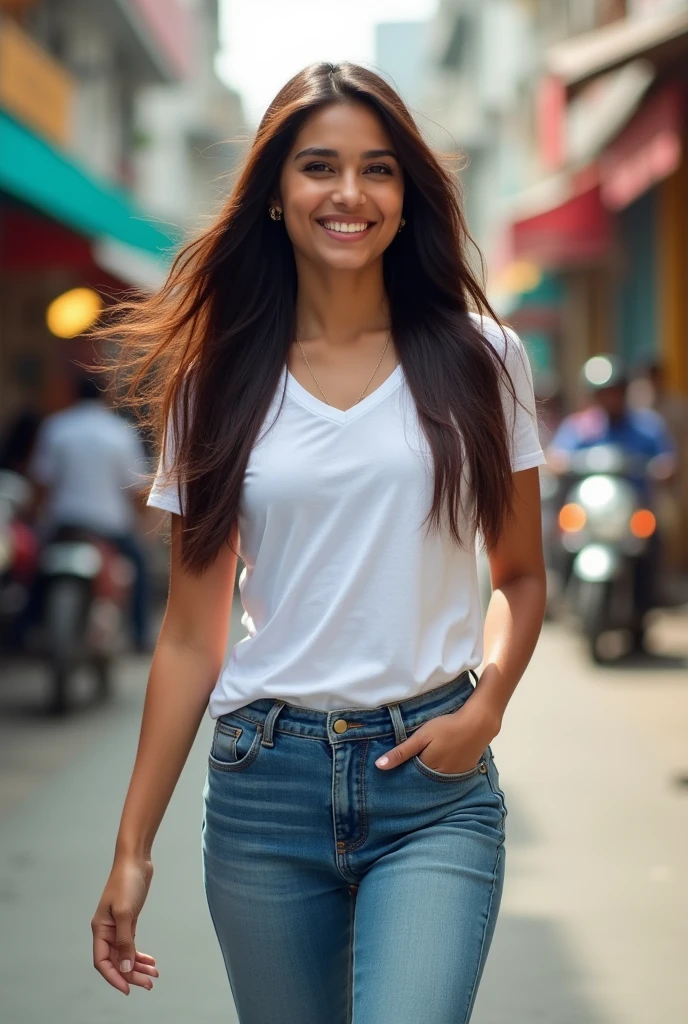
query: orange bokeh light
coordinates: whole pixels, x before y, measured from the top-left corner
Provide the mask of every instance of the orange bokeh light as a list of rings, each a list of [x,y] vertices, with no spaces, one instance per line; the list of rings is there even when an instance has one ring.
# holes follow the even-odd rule
[[[586,521],[586,514],[583,508],[579,505],[575,503],[570,503],[563,506],[560,511],[558,519],[561,530],[567,533],[578,532],[584,528]]]
[[[656,526],[656,518],[650,510],[644,509],[640,509],[634,512],[630,521],[630,530],[635,537],[642,539],[647,539],[655,532]]]

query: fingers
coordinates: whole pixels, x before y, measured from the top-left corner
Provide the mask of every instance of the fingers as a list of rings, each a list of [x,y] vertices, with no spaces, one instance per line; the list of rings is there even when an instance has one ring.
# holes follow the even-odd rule
[[[132,971],[124,977],[113,961],[117,961],[117,953],[106,940],[96,940],[94,947],[94,966],[107,982],[113,987],[124,994],[129,995],[131,985],[150,991],[153,987],[153,978],[159,978],[159,973],[154,964],[154,958],[143,954],[137,954]]]
[[[137,964],[139,963],[142,965],[150,965],[154,967],[156,962],[155,958],[149,955],[143,953],[137,950],[136,955]]]
[[[376,760],[375,765],[383,770],[389,770],[398,766],[420,752],[427,744],[427,739],[419,734],[422,730],[417,730],[411,737],[396,746]]]
[[[128,952],[131,947],[129,934],[133,929],[133,924],[127,922],[124,914],[124,923],[118,939],[116,931],[111,924],[92,923],[93,937],[93,959],[94,967],[111,986],[125,995],[129,995],[132,985],[150,991],[153,987],[152,979],[160,976],[155,964],[155,958],[133,948],[133,952]],[[125,971],[127,955],[130,957],[129,970]],[[113,942],[113,931],[115,935]]]
[[[127,977],[127,981],[131,984],[149,991],[153,989],[153,982],[150,977],[158,977],[158,971],[151,968],[141,969],[139,964],[135,964],[134,969]],[[152,975],[148,972],[154,971]]]
[[[112,987],[126,995],[130,993],[130,986],[113,964],[111,958],[111,946],[107,939],[97,934],[94,927],[93,960],[94,967]]]
[[[137,953],[137,958],[134,967],[133,973],[154,978],[159,977],[159,972],[153,963],[143,962],[141,958],[142,955]],[[151,960],[154,958],[149,958],[147,959]]]

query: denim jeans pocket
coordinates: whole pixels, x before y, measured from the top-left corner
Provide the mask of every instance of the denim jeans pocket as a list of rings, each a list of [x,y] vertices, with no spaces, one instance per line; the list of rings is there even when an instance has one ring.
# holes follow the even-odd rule
[[[461,782],[472,778],[480,774],[486,774],[488,770],[487,761],[490,755],[489,746],[481,756],[477,764],[467,771],[459,773],[444,773],[437,770],[424,763],[422,759],[422,753],[411,758],[413,764],[420,773],[433,780],[443,782]],[[447,715],[453,713],[465,703],[465,699],[458,704],[454,706],[449,710],[441,713]],[[415,729],[407,731],[409,737],[422,726],[418,725]],[[438,715],[434,715],[426,721],[432,721]]]
[[[225,772],[238,772],[250,766],[256,759],[260,751],[262,738],[262,725],[228,715],[217,720],[210,749],[209,764],[213,770]]]
[[[436,781],[443,782],[461,782],[470,779],[479,774],[487,774],[488,768],[484,753],[479,762],[472,768],[465,772],[457,773],[444,773],[432,768],[424,763],[421,759],[420,755],[415,755],[412,759],[414,766],[425,776]]]

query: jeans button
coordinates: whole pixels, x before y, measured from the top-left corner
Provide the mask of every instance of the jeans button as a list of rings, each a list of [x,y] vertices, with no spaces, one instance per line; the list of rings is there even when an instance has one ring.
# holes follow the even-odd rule
[[[338,734],[342,734],[347,731],[348,727],[348,723],[343,719],[339,719],[334,722],[333,727],[334,731]]]
[[[487,773],[488,769],[486,763],[483,761],[481,761],[479,767],[479,771],[484,774]]]

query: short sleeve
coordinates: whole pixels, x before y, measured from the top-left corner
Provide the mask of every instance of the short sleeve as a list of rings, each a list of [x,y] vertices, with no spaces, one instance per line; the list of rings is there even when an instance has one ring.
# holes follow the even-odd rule
[[[491,319],[474,315],[483,334],[493,345],[503,359],[513,385],[516,403],[505,379],[501,383],[502,402],[509,440],[512,471],[516,472],[537,467],[545,463],[546,459],[539,441],[532,372],[526,351],[518,335],[511,328],[505,328],[503,334],[501,326]]]
[[[164,448],[160,456],[155,477],[147,501],[147,505],[177,514],[181,514],[185,496],[185,489],[182,485],[182,504],[180,498],[177,478],[171,472],[174,461],[176,446],[174,419],[171,415],[168,420]]]

